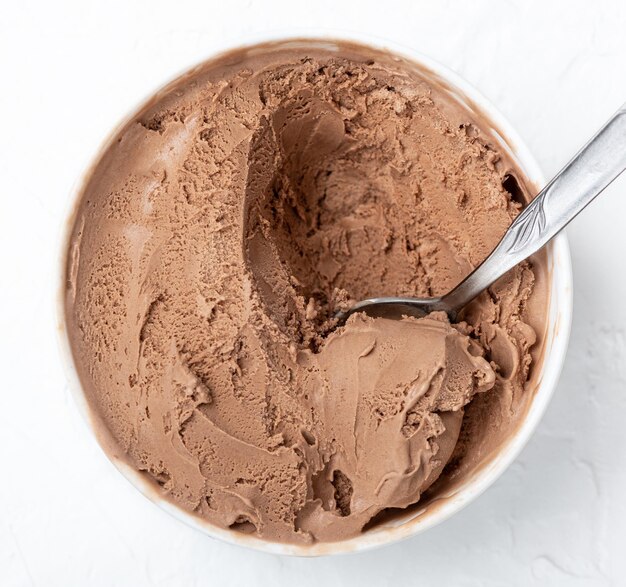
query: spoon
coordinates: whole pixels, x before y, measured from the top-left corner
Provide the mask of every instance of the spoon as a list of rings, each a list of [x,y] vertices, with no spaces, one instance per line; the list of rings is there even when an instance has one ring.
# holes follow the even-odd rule
[[[341,325],[353,313],[362,311],[375,316],[396,316],[404,314],[420,317],[434,311],[445,311],[453,322],[463,307],[517,264],[542,248],[615,179],[626,169],[626,105],[625,103],[572,159],[544,188],[516,218],[492,253],[469,275],[447,294],[434,298],[378,297],[360,301],[347,310],[338,312],[336,316]]]

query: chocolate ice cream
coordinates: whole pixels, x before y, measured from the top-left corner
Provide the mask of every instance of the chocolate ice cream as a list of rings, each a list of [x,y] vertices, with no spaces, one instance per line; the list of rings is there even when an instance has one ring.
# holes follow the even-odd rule
[[[533,396],[528,381],[542,350],[548,295],[543,255],[521,264],[468,306],[454,325],[442,314],[395,320],[355,315],[338,328],[334,311],[362,298],[383,295],[431,297],[449,291],[488,255],[528,199],[529,185],[486,122],[451,95],[443,83],[412,63],[363,46],[309,42],[264,45],[230,53],[198,67],[163,90],[115,135],[91,173],[77,204],[68,250],[66,304],[67,327],[76,365],[102,440],[111,454],[142,471],[177,505],[219,526],[277,541],[305,543],[350,538],[375,525],[382,513],[435,497],[441,485],[466,476],[493,454],[516,426]]]

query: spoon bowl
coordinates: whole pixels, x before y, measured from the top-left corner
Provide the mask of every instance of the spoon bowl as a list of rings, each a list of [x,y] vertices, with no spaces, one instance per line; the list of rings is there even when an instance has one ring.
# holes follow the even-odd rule
[[[382,297],[361,300],[345,311],[338,311],[335,315],[339,324],[344,324],[351,314],[358,312],[364,312],[373,317],[390,318],[397,318],[404,315],[419,318],[423,317],[439,309],[443,298],[439,297],[435,298]],[[457,316],[449,314],[452,321]]]

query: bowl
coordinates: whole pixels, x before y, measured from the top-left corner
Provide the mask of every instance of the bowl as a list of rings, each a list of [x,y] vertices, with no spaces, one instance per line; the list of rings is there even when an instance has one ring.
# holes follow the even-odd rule
[[[544,355],[538,366],[537,382],[529,408],[517,428],[494,456],[460,484],[425,507],[418,507],[354,538],[334,543],[317,543],[306,546],[271,542],[257,537],[220,528],[185,511],[164,498],[144,476],[110,451],[104,452],[122,474],[151,501],[178,519],[208,535],[226,542],[276,554],[310,556],[358,552],[385,545],[419,534],[449,518],[471,502],[496,481],[514,460],[528,441],[539,422],[556,387],[566,353],[572,314],[572,277],[568,243],[565,234],[561,233],[547,246],[550,297]],[[278,34],[251,38],[230,47],[222,47],[208,59],[230,50],[267,42],[274,42],[294,46],[315,44],[331,50],[336,50],[335,41],[352,41],[386,51],[415,63],[441,81],[459,99],[480,116],[490,122],[494,133],[516,161],[530,182],[537,187],[545,184],[540,168],[511,125],[480,93],[452,71],[418,52],[391,42],[360,34],[337,33],[332,31],[306,31],[296,37]],[[66,230],[59,246],[60,256],[58,310],[61,355],[65,366],[70,389],[80,412],[104,449],[105,439],[101,438],[85,396],[75,368],[65,325],[64,300],[66,255],[73,218],[73,207],[92,168],[88,168],[76,188],[70,203]],[[93,160],[97,161],[111,139],[105,141]],[[144,104],[140,104],[122,124],[126,122]]]

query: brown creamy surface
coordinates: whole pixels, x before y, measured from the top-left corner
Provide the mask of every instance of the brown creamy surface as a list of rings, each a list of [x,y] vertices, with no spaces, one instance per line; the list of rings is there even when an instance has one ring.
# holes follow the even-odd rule
[[[529,196],[525,180],[485,125],[414,65],[369,48],[342,42],[336,52],[312,42],[308,45],[285,44],[238,51],[206,63],[166,88],[115,136],[91,174],[78,203],[68,250],[66,317],[75,362],[90,405],[111,451],[148,475],[174,503],[217,525],[283,542],[333,541],[356,536],[391,508],[406,508],[450,479],[463,478],[493,454],[516,426],[533,394],[524,389],[542,347],[548,300],[545,256],[521,264],[473,302],[452,326],[444,315],[395,320],[354,315],[343,328],[333,329],[333,311],[352,300],[379,295],[430,296],[445,294],[489,254]]]

